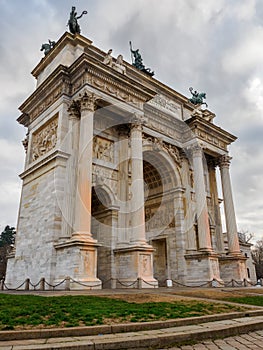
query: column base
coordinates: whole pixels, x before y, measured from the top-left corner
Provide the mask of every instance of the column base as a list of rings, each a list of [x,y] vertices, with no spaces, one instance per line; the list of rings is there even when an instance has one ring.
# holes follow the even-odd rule
[[[190,254],[185,255],[187,270],[187,279],[186,286],[215,287],[220,287],[224,286],[224,282],[221,277],[219,267],[219,263],[218,259],[219,255],[212,251],[197,251],[197,252]]]
[[[102,282],[97,277],[97,248],[99,245],[93,240],[91,241],[82,239],[79,237],[71,237],[73,238],[63,243],[59,243],[54,246],[57,252],[56,271],[54,284],[58,284],[69,276],[69,280],[65,282],[61,285],[61,289],[98,289],[102,289]]]
[[[117,275],[116,284],[116,288],[158,288],[158,282],[153,276],[153,247],[147,244],[146,246],[132,246],[125,248],[117,249],[114,251],[116,264],[116,277]]]
[[[220,272],[221,276],[225,283],[229,283],[231,281],[236,281],[238,284],[243,283],[244,279],[248,279],[246,266],[246,262],[247,258],[243,256],[239,253],[239,255],[234,255],[230,254],[221,256],[219,259]]]

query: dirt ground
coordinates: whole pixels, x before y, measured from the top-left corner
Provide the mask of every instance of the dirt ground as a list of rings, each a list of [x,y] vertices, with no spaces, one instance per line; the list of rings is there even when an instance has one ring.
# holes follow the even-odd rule
[[[125,292],[118,290],[118,294],[110,293],[110,295],[107,293],[100,295],[102,296],[106,296],[117,299],[125,300],[131,302],[141,303],[150,302],[165,302],[185,300],[200,298],[200,299],[219,300],[230,297],[239,297],[261,295],[263,298],[263,288],[222,288],[177,288],[179,289],[174,288],[170,289],[166,288],[161,288],[157,290],[146,291],[140,290],[139,292],[128,290]]]
[[[243,288],[245,287],[235,288],[183,288],[162,288],[155,289],[113,289],[91,290],[67,291],[31,291],[26,293],[44,296],[78,295],[89,295],[102,296],[139,303],[152,302],[167,302],[193,299],[212,300],[222,300],[229,297],[237,297],[261,295],[263,298],[263,287]],[[9,293],[21,294],[25,294],[24,290],[23,291],[11,292]]]

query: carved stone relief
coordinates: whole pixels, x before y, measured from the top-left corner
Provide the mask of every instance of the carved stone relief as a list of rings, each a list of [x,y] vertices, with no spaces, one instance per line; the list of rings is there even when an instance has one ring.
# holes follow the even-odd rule
[[[31,161],[34,161],[38,159],[38,158],[52,149],[56,146],[57,138],[58,117],[54,119],[46,125],[38,130],[33,134],[32,142]]]
[[[145,226],[146,232],[153,230],[163,228],[161,227],[166,228],[175,227],[174,213],[174,209],[173,204],[171,201],[170,203],[166,203],[165,205],[159,207],[158,205],[152,206],[146,206],[145,211]]]
[[[166,151],[181,168],[182,163],[182,159],[181,158],[179,149],[177,147],[170,144],[168,144],[165,142],[164,142],[162,138],[153,137],[145,135],[143,135],[143,145],[151,143],[153,146],[153,150],[156,151]]]
[[[104,138],[97,136],[95,136],[93,140],[93,157],[95,158],[109,162],[114,162],[114,142]]]

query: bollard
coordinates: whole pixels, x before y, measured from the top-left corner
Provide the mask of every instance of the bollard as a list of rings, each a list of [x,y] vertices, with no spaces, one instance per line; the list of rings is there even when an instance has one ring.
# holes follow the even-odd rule
[[[4,279],[5,278],[1,279],[0,284],[0,290],[2,290],[3,292],[4,288]]]
[[[235,287],[235,283],[234,279],[231,280],[232,284],[232,287]]]
[[[173,283],[171,279],[167,279],[166,282],[167,287],[169,288],[173,287]]]
[[[70,291],[70,278],[68,275],[65,279],[65,289],[66,291]]]
[[[138,283],[138,289],[142,289],[142,278],[138,277],[137,279]]]
[[[40,290],[43,291],[45,290],[45,278],[41,278],[40,281]]]
[[[25,281],[25,290],[29,290],[30,280],[28,277]]]

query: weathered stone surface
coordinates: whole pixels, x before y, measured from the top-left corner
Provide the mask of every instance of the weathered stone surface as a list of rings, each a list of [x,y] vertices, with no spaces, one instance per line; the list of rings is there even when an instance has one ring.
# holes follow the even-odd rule
[[[41,61],[33,71],[37,81],[37,89],[20,107],[22,114],[18,121],[29,129],[25,142],[26,152],[25,170],[21,176],[23,183],[18,223],[16,248],[8,262],[6,282],[7,287],[16,288],[29,278],[29,288],[33,288],[44,277],[46,282],[45,288],[70,288],[152,288],[172,282],[181,285],[206,285],[220,286],[234,279],[238,284],[248,280],[248,267],[251,282],[256,282],[252,265],[246,262],[250,254],[241,253],[236,228],[236,221],[231,192],[228,147],[237,138],[214,124],[214,114],[206,110],[194,110],[186,97],[157,81],[146,76],[123,60],[110,57],[112,64],[105,63],[105,54],[90,41],[82,36],[65,33],[50,52]],[[225,216],[228,232],[224,236],[222,232],[218,194],[218,185],[215,170],[220,165],[225,207],[230,214]],[[118,71],[112,66],[121,63],[122,71]]]

